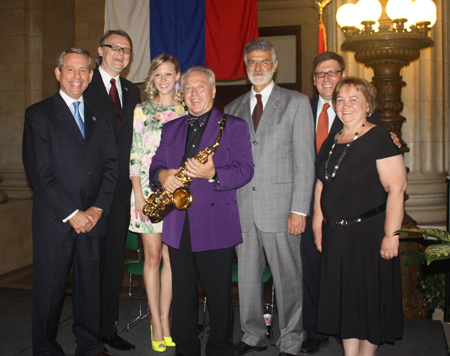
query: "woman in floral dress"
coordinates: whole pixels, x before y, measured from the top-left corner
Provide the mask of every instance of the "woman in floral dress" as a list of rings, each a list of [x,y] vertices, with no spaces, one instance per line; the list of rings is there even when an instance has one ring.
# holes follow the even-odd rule
[[[149,168],[160,141],[162,126],[166,123],[185,114],[185,109],[181,103],[182,95],[179,83],[180,71],[177,59],[165,53],[153,58],[145,84],[146,101],[136,106],[134,113],[133,143],[131,148],[130,163],[130,173],[133,189],[131,196],[131,211],[130,230],[141,234],[145,257],[143,274],[151,316],[151,326],[152,348],[158,352],[164,352],[167,346],[175,346],[170,336],[169,313],[172,298],[171,275],[170,263],[167,245],[163,244],[161,238],[162,222],[154,224],[143,213],[143,208],[146,203],[146,198],[152,193],[149,183]],[[160,276],[159,271],[161,259],[164,261]]]

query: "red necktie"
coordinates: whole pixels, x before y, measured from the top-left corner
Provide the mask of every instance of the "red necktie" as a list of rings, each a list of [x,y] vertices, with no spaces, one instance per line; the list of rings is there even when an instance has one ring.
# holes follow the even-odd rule
[[[257,128],[263,112],[263,105],[261,100],[262,96],[261,94],[256,94],[255,97],[256,95],[257,102],[254,108],[252,115],[252,119],[255,132],[256,132]]]
[[[330,104],[329,103],[325,103],[319,116],[316,134],[316,144],[317,152],[319,152],[322,145],[328,136],[328,117],[327,110],[330,106]]]
[[[121,129],[122,119],[122,109],[116,84],[116,80],[115,79],[111,79],[111,86],[110,90],[109,95],[111,99],[116,116],[117,120],[118,120],[119,130]]]

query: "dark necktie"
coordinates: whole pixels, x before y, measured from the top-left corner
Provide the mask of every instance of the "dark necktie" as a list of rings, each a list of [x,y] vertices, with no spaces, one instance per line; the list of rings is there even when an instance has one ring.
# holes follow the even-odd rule
[[[74,101],[72,104],[74,112],[73,114],[76,122],[78,126],[83,137],[84,139],[85,137],[85,127],[84,122],[81,117],[79,110],[80,101]]]
[[[256,94],[255,97],[256,95],[257,102],[255,106],[252,114],[252,118],[254,129],[255,133],[256,131],[261,118],[263,111],[263,105],[261,100],[262,96],[261,94]]]
[[[319,116],[317,127],[316,136],[316,144],[317,152],[319,152],[322,145],[328,136],[328,117],[327,110],[330,106],[330,104],[329,103],[325,103]]]
[[[118,120],[119,130],[121,129],[122,119],[122,109],[116,84],[116,80],[115,79],[111,79],[110,84],[111,82],[111,86],[110,90],[109,95],[111,99],[116,116],[117,120]]]

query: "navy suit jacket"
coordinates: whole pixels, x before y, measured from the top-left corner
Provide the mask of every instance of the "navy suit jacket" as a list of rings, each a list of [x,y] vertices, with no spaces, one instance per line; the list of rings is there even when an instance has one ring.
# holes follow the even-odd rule
[[[61,222],[77,209],[84,211],[92,206],[104,209],[104,214],[108,214],[117,179],[117,157],[110,113],[84,97],[85,138],[84,140],[68,106],[59,93],[27,108],[25,115],[25,125],[23,139],[23,161],[26,172],[34,188],[33,215],[33,239],[60,241],[72,239],[78,236],[69,222]],[[86,233],[91,236],[106,236],[107,219],[102,217],[91,231]]]
[[[129,174],[130,152],[132,142],[133,126],[133,116],[135,107],[140,101],[140,93],[139,89],[136,85],[124,78],[120,77],[122,92],[122,124],[119,132],[118,120],[116,118],[112,102],[107,92],[98,68],[94,68],[92,81],[84,93],[84,97],[108,110],[113,120],[113,128],[118,156],[118,168],[119,174],[116,189],[116,196],[123,205],[129,205],[132,187]]]
[[[193,199],[192,206],[188,209],[190,228],[192,252],[221,249],[234,246],[242,242],[242,234],[236,197],[236,189],[248,183],[252,178],[254,173],[249,128],[246,122],[229,114],[219,146],[214,154],[213,159],[220,184],[217,188],[215,183],[211,183],[204,179],[194,179],[191,188]],[[152,161],[150,169],[150,182],[154,181],[155,175],[162,169],[177,169],[185,152],[185,148],[188,127],[185,116],[166,123],[163,127],[160,145]],[[163,242],[172,247],[179,248],[185,215],[184,211],[175,210],[165,217],[162,235]],[[218,122],[222,120],[223,114],[214,108],[207,124],[199,148],[199,152],[213,144],[217,137],[219,130]],[[159,187],[151,186],[155,190]]]

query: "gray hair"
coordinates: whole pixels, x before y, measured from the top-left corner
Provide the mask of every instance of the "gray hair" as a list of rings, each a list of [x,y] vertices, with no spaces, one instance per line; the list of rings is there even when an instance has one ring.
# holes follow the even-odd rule
[[[67,54],[78,54],[82,55],[88,59],[89,65],[89,70],[92,70],[93,65],[93,61],[91,57],[89,52],[86,50],[81,48],[73,47],[59,54],[57,58],[57,66],[60,72],[64,64],[64,59]]]
[[[279,60],[278,59],[278,51],[276,45],[272,41],[265,39],[261,39],[261,38],[249,42],[245,47],[244,54],[244,61],[247,66],[247,55],[252,52],[255,51],[271,51],[272,55],[272,59],[274,63]]]
[[[214,72],[210,69],[202,66],[193,66],[188,69],[182,74],[181,81],[181,87],[184,91],[185,82],[187,77],[191,74],[195,72],[200,72],[206,74],[210,83],[211,83],[211,89],[214,89],[216,85],[215,80],[215,76]]]

